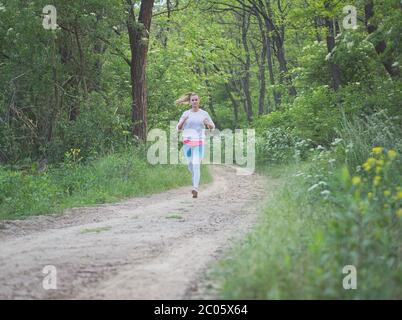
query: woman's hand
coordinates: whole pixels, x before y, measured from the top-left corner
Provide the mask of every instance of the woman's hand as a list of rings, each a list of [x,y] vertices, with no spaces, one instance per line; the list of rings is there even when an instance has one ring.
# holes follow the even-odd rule
[[[209,122],[207,118],[205,118],[203,122],[205,126],[209,129],[213,129],[214,126],[210,123]]]

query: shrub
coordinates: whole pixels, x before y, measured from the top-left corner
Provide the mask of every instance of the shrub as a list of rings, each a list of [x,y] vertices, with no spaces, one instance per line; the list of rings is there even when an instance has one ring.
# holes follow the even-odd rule
[[[293,106],[288,109],[291,114],[291,122],[295,128],[294,133],[303,139],[310,139],[317,145],[329,145],[335,137],[335,132],[341,118],[341,113],[340,106],[335,103],[335,93],[327,86],[322,86],[316,88],[303,96],[298,97],[294,102]]]
[[[260,136],[256,140],[257,158],[257,162],[261,164],[273,163],[288,162],[292,160],[296,161],[301,160],[306,158],[311,145],[311,140],[303,140],[294,135],[289,128],[285,129],[279,128],[273,128],[267,130]]]

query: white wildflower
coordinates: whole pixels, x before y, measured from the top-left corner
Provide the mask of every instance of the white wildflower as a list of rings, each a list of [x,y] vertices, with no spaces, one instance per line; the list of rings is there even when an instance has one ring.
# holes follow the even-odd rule
[[[335,146],[339,144],[339,143],[343,141],[344,140],[340,138],[336,138],[332,143],[333,146]]]
[[[309,192],[313,191],[314,190],[318,187],[319,187],[319,184],[315,184],[309,188],[308,191]]]
[[[331,193],[330,192],[329,190],[323,190],[321,193],[321,195],[326,196],[327,196]]]

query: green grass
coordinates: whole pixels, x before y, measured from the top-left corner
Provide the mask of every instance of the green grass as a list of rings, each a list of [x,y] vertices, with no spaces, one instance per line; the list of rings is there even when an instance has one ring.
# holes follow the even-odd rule
[[[287,165],[275,164],[270,165],[270,166],[258,164],[256,167],[256,172],[273,178],[283,178],[289,170],[293,171],[297,169],[291,164]]]
[[[266,172],[272,172],[274,177],[281,179],[282,185],[276,192],[265,209],[256,228],[223,259],[215,271],[215,275],[218,282],[222,283],[221,298],[226,299],[283,299],[300,297],[304,284],[304,269],[308,261],[307,249],[314,241],[314,236],[321,227],[325,213],[325,208],[309,203],[304,195],[305,190],[296,179],[291,177],[302,168],[296,166],[283,168],[278,166]]]
[[[166,215],[166,219],[175,219],[179,220],[183,219],[183,216],[178,214],[171,214],[167,216]]]
[[[212,277],[219,285],[218,295],[224,299],[400,299],[402,295],[402,271],[400,267],[401,255],[401,219],[395,214],[399,203],[391,200],[373,200],[368,206],[364,196],[365,184],[358,187],[351,185],[350,178],[342,186],[342,169],[327,179],[330,196],[326,201],[317,189],[313,192],[307,191],[317,172],[317,163],[312,161],[295,165],[268,167],[259,172],[271,173],[282,181],[282,185],[267,204],[254,230],[225,254],[212,271]],[[355,265],[357,270],[358,290],[344,290],[342,281],[345,276],[342,271],[345,265]],[[381,186],[380,197],[385,189],[394,190],[396,183],[383,179],[387,185]],[[391,177],[400,178],[400,172],[396,163],[393,167],[389,167]],[[388,201],[390,207],[384,208],[383,201]],[[357,198],[356,189],[360,192]]]
[[[143,156],[134,151],[128,151],[120,153],[112,154],[85,164],[78,164],[66,163],[59,167],[50,168],[44,173],[38,173],[26,171],[19,171],[0,167],[0,220],[9,219],[19,219],[34,215],[53,213],[59,213],[66,208],[95,205],[105,203],[112,203],[128,197],[142,196],[160,192],[173,188],[191,184],[191,176],[185,165],[150,165]],[[212,179],[207,167],[203,166],[201,183],[209,183]]]
[[[212,272],[212,276],[219,285],[219,296],[224,299],[402,299],[402,293],[402,230],[402,192],[401,159],[402,151],[400,126],[395,125],[384,113],[377,113],[363,119],[343,120],[339,132],[339,139],[326,151],[313,150],[310,160],[296,164],[290,160],[280,164],[260,162],[256,171],[282,180],[282,185],[268,203],[253,231],[224,256]],[[342,269],[347,265],[354,265],[357,271],[357,290],[344,290]]]
[[[80,232],[83,234],[90,233],[95,233],[99,234],[98,233],[111,230],[111,227],[99,227],[97,228],[90,228],[84,229]]]

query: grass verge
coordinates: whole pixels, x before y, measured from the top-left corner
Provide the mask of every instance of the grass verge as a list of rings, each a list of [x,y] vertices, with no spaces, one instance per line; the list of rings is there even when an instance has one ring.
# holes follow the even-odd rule
[[[267,204],[255,228],[220,260],[211,273],[218,288],[218,296],[223,299],[398,299],[402,298],[401,239],[400,233],[402,218],[400,204],[401,193],[395,189],[397,182],[393,183],[385,176],[398,177],[398,165],[385,160],[382,179],[384,186],[379,185],[374,188],[362,173],[362,178],[350,177],[345,167],[339,168],[326,182],[318,183],[312,189],[311,182],[317,171],[316,162],[312,161],[284,167],[278,166],[264,171],[282,180],[282,185]],[[350,284],[350,271],[344,272],[345,266],[354,266],[357,271],[357,290],[345,290],[344,284]],[[324,191],[319,190],[321,185],[326,186]]]
[[[51,213],[59,213],[66,208],[92,205],[115,202],[125,198],[140,196],[161,192],[173,188],[191,184],[191,176],[185,165],[150,165],[143,156],[132,150],[106,156],[85,164],[77,163],[65,163],[61,166],[52,168],[43,173],[28,171],[14,170],[0,167],[0,220],[9,219],[20,219],[30,216]],[[205,166],[202,171],[202,183],[209,183],[213,179]]]

